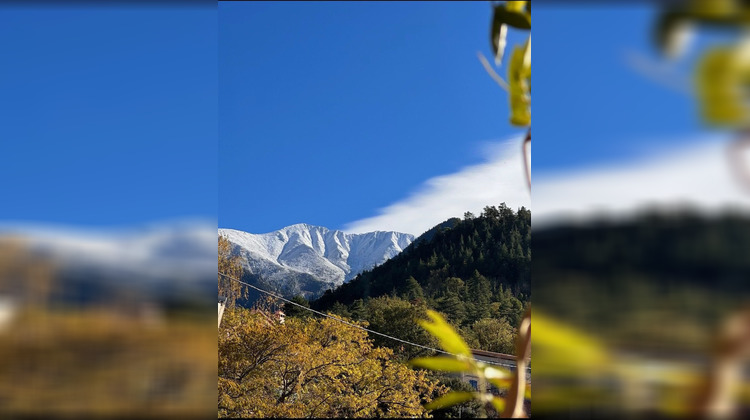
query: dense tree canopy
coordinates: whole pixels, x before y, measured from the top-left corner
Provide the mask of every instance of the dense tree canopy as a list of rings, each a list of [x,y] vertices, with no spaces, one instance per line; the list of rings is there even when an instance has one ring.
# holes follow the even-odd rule
[[[515,327],[520,319],[524,304],[530,299],[531,219],[530,211],[522,207],[516,212],[502,204],[498,206],[487,206],[479,216],[465,215],[464,219],[453,218],[428,231],[400,254],[382,265],[362,273],[351,281],[327,293],[311,304],[315,309],[328,310],[336,305],[345,305],[350,314],[359,313],[355,318],[371,320],[362,312],[364,299],[387,295],[398,297],[418,305],[423,302],[428,308],[442,311],[452,323],[466,327],[483,318],[498,317],[506,320]],[[336,312],[344,314],[340,306]]]
[[[227,310],[219,332],[219,417],[424,417],[428,415],[422,406],[447,390],[426,377],[426,372],[412,370],[405,365],[392,360],[393,353],[389,348],[375,347],[365,332],[330,319],[302,318],[290,318],[283,324],[271,321],[260,313],[239,307]]]
[[[534,270],[535,295],[542,308],[559,319],[584,327],[610,340],[647,351],[700,352],[714,333],[714,326],[727,310],[742,304],[750,289],[750,260],[746,251],[750,246],[750,219],[746,215],[727,213],[720,216],[708,217],[685,210],[681,212],[648,211],[630,220],[622,221],[599,220],[584,226],[565,226],[536,231],[533,241],[535,251]]]

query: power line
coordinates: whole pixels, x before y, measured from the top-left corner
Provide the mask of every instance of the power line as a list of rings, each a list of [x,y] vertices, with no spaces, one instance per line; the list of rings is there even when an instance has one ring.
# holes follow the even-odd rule
[[[328,318],[332,319],[350,326],[356,328],[384,337],[406,344],[441,353],[458,357],[456,354],[411,342],[394,337],[375,331],[366,328],[346,321],[318,311],[287,299],[276,294],[259,288],[223,273],[219,272],[218,274],[226,278],[249,287],[278,299],[299,307],[303,309]],[[515,365],[488,361],[480,361],[483,363],[515,368]]]

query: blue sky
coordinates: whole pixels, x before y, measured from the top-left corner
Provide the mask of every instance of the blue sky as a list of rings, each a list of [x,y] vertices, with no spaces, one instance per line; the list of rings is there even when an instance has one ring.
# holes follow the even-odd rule
[[[522,133],[507,122],[507,96],[488,76],[475,55],[478,50],[489,56],[488,34],[491,11],[489,3],[421,2],[238,3],[224,2],[219,5],[219,226],[261,233],[302,222],[338,229],[348,223],[375,215],[377,211],[414,193],[426,180],[484,162],[483,147]],[[512,32],[509,45],[524,40],[527,33]]]
[[[38,222],[82,226],[125,226],[179,218],[215,219],[217,210],[217,34],[215,6],[177,7],[173,4],[102,7],[83,2],[75,7],[25,7],[21,4],[0,8],[0,41],[3,63],[0,67],[0,176],[3,180],[0,221]]]
[[[592,7],[588,5],[556,5],[543,3],[534,9],[534,145],[533,173],[537,174],[572,169],[593,164],[617,163],[637,157],[645,147],[666,147],[683,145],[698,134],[711,132],[700,122],[696,99],[672,89],[650,78],[630,64],[628,57],[633,52],[656,63],[663,62],[652,41],[652,30],[657,9],[655,4],[643,3]],[[688,77],[692,76],[692,65],[698,51],[713,38],[702,30],[696,48],[677,64],[678,74]]]
[[[724,43],[733,33],[698,27],[691,50],[677,61],[670,62],[657,53],[652,37],[657,5],[644,3],[601,6],[573,5],[555,6],[548,2],[534,8],[534,111],[533,210],[535,227],[567,220],[585,220],[593,215],[608,214],[615,217],[628,217],[650,206],[669,210],[686,205],[709,213],[729,209],[750,209],[750,198],[731,169],[727,148],[732,138],[732,130],[711,128],[703,122],[692,81],[697,60],[712,46]]]
[[[478,50],[489,56],[488,33],[491,9],[486,2],[222,3],[204,8],[169,5],[99,7],[83,2],[77,7],[25,7],[20,3],[0,8],[0,37],[3,59],[0,69],[0,136],[0,175],[4,181],[0,221],[36,221],[89,226],[128,225],[183,217],[219,218],[220,226],[264,233],[299,221],[331,227],[390,228],[379,215],[431,193],[432,207],[411,206],[429,224],[471,210],[454,191],[456,173],[476,181],[475,169],[493,162],[504,165],[516,158],[492,152],[522,131],[507,124],[507,95],[494,84],[475,57]],[[627,162],[642,154],[644,147],[678,147],[712,132],[699,121],[696,100],[652,80],[628,64],[628,53],[658,61],[650,38],[655,6],[644,4],[601,7],[540,4],[534,12],[534,175],[554,175],[586,166]],[[502,190],[485,203],[520,202],[514,192]],[[510,46],[527,35],[511,31]],[[443,199],[445,214],[431,211]],[[495,175],[506,179],[511,170]]]

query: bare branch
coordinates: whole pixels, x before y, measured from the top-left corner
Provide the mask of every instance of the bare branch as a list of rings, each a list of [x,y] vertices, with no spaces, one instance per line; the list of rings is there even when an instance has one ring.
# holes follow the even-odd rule
[[[478,57],[485,69],[491,77],[495,80],[498,85],[506,91],[509,91],[509,87],[506,81],[498,74],[494,70],[488,60],[484,56],[481,52],[477,52]]]

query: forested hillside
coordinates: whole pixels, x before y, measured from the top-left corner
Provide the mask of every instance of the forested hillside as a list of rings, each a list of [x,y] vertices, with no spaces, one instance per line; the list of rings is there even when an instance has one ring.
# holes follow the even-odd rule
[[[374,298],[388,296],[393,299],[401,299],[442,312],[456,325],[467,326],[485,318],[505,319],[514,327],[520,318],[524,303],[530,299],[530,260],[531,212],[523,207],[516,212],[503,203],[499,206],[487,206],[478,217],[466,212],[463,220],[452,219],[427,232],[397,256],[382,265],[361,274],[351,281],[332,291],[328,291],[320,298],[312,303],[312,307],[321,310],[330,310],[335,307],[339,312],[345,310],[357,318],[356,313]]]
[[[674,352],[697,350],[712,338],[716,322],[730,310],[743,304],[750,289],[750,259],[747,251],[750,247],[750,219],[746,215],[727,213],[714,217],[707,217],[685,210],[678,213],[650,211],[628,221],[597,221],[585,226],[564,226],[536,231],[533,238],[535,299],[538,306],[558,318],[600,333],[610,340],[641,349],[669,349]]]

